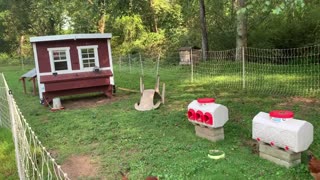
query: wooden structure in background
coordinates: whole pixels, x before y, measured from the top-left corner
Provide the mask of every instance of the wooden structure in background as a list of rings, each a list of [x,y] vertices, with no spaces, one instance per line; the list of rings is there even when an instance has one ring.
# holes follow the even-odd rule
[[[189,65],[193,62],[195,64],[199,62],[201,57],[201,49],[197,47],[181,47],[179,50],[180,61],[179,64],[182,65]]]
[[[26,84],[25,79],[28,78],[30,79],[27,81],[32,81],[33,85],[33,95],[36,95],[36,81],[37,75],[36,70],[35,68],[22,75],[19,80],[22,81],[23,85],[24,92],[26,95],[27,91],[26,88]]]
[[[113,70],[111,50],[111,33],[106,33],[104,34],[77,34],[59,35],[34,37],[30,38],[33,48],[38,79],[39,96],[41,101],[46,105],[50,103],[54,98],[59,97],[83,93],[98,92],[104,93],[107,97],[111,97],[114,86]]]

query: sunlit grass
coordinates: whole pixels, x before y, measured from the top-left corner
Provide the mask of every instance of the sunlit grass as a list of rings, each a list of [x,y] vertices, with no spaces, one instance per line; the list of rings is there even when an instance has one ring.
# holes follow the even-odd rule
[[[0,179],[18,179],[18,175],[16,166],[15,159],[14,147],[12,139],[12,135],[10,131],[8,129],[0,128],[0,174]]]

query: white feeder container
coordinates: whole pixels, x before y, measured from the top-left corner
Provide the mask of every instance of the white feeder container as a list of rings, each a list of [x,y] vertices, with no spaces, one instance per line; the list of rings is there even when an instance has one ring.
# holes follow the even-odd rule
[[[191,123],[196,124],[198,124],[213,128],[218,128],[223,126],[228,120],[228,108],[220,104],[215,104],[215,99],[211,98],[200,98],[200,99],[192,101],[188,106],[188,119]]]
[[[53,109],[61,109],[62,107],[60,98],[53,98],[52,104],[53,104],[52,110]]]
[[[293,112],[287,111],[278,111],[276,110],[269,113],[261,112],[256,115],[253,120],[252,131],[252,138],[262,142],[270,144],[272,146],[276,146],[284,149],[288,151],[292,151],[298,153],[307,150],[313,141],[313,125],[307,121],[294,119],[293,118],[294,115]]]

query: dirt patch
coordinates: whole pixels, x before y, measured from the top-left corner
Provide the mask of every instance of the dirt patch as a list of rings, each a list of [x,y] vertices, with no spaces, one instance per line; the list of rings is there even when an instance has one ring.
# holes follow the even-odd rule
[[[319,100],[315,98],[311,98],[297,97],[291,97],[293,98],[289,98],[288,97],[287,102],[285,102],[278,104],[281,106],[292,106],[294,104],[311,105],[319,105],[320,103],[320,101]]]
[[[48,151],[50,154],[52,158],[57,159],[58,157],[58,151],[56,150],[48,150]]]
[[[251,153],[254,154],[258,154],[259,152],[259,146],[257,141],[250,139],[252,140],[244,140],[242,143],[243,145],[250,148],[251,149]]]
[[[69,157],[61,167],[62,167],[63,171],[67,173],[69,178],[71,179],[84,178],[98,178],[97,176],[99,167],[98,166],[98,165],[91,160],[90,156],[86,155],[76,155],[78,156],[73,156]]]
[[[62,105],[65,109],[72,109],[87,108],[96,107],[102,105],[107,104],[118,101],[122,99],[126,99],[129,98],[129,95],[123,95],[119,96],[115,95],[111,98],[109,98],[102,94],[97,94],[99,95],[94,95],[82,97],[76,97],[69,99],[65,99],[61,101]]]
[[[320,102],[319,100],[315,98],[310,98],[298,97],[294,97],[290,99],[292,100],[290,101],[297,103],[298,103],[313,104],[315,104],[313,103],[319,104]]]
[[[289,109],[299,108],[301,114],[302,113],[309,113],[309,111],[316,108],[317,109],[319,109],[320,105],[320,101],[318,99],[314,98],[296,97],[286,98],[285,102],[279,103],[277,105],[278,108],[281,109]]]

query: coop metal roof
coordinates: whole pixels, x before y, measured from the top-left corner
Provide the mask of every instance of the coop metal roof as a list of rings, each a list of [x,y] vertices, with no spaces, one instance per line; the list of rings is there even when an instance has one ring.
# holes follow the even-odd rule
[[[36,69],[34,67],[33,69],[29,71],[20,77],[23,78],[30,78],[38,76],[37,75]]]
[[[68,40],[86,39],[102,39],[111,38],[112,36],[112,34],[110,33],[105,33],[101,34],[95,33],[97,34],[76,34],[58,35],[42,36],[32,37],[30,38],[30,42],[40,42],[51,41]]]

